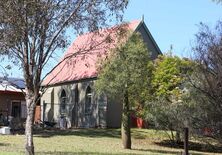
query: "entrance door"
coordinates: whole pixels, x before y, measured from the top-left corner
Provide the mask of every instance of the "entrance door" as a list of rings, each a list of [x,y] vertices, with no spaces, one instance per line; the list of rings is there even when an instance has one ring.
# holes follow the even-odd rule
[[[12,104],[11,115],[16,118],[18,117],[19,119],[21,116],[21,102],[12,102]]]

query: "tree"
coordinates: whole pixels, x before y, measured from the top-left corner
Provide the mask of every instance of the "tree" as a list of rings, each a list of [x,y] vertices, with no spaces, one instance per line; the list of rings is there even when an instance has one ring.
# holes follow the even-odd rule
[[[214,2],[219,3],[217,4],[222,3],[222,0],[211,0]]]
[[[202,95],[205,99],[205,105],[200,107],[205,110],[208,117],[209,118],[204,121],[209,123],[209,125],[215,132],[215,136],[221,136],[222,130],[222,125],[221,121],[222,115],[222,101],[221,103],[222,97],[222,47],[222,21],[218,21],[218,22],[213,30],[208,26],[202,23],[200,25],[200,29],[196,36],[196,40],[195,45],[193,48],[193,58],[195,62],[196,60],[197,66],[195,72],[194,79],[196,80],[192,80],[192,83],[195,88],[202,93]],[[210,121],[206,121],[209,119],[210,117]]]
[[[26,154],[34,154],[33,133],[33,116],[34,110],[39,94],[41,83],[41,79],[42,71],[48,61],[56,50],[64,48],[67,44],[67,35],[66,30],[69,28],[77,34],[79,34],[85,31],[93,31],[107,25],[107,21],[114,16],[119,20],[121,20],[124,9],[127,6],[128,0],[93,0],[89,1],[81,0],[0,0],[0,48],[1,54],[6,54],[18,61],[19,64],[23,70],[24,77],[26,85],[26,97],[27,114],[25,136],[26,134],[26,144],[25,146]]]
[[[95,84],[96,89],[98,94],[102,92],[106,94],[110,97],[114,96],[122,101],[123,108],[122,115],[121,127],[121,131],[123,146],[126,149],[131,149],[131,140],[130,123],[130,119],[131,109],[134,104],[141,99],[141,91],[148,88],[149,79],[150,75],[150,71],[148,70],[147,66],[150,62],[150,57],[149,52],[140,35],[134,32],[126,42],[122,42],[119,46],[112,50],[110,55],[106,61],[102,62],[99,66],[100,70],[99,71],[98,79]]]
[[[176,141],[179,142],[180,140],[179,132],[185,125],[186,120],[186,116],[189,111],[189,105],[184,103],[184,97],[189,95],[187,82],[188,80],[188,74],[191,74],[192,70],[191,66],[191,61],[187,59],[182,59],[178,57],[169,54],[167,55],[161,55],[155,60],[154,65],[153,74],[152,72],[151,89],[152,89],[151,94],[147,94],[150,98],[145,106],[146,108],[145,110],[148,121],[153,122],[158,128],[171,131],[171,140],[175,141],[173,131],[177,131],[177,137]]]
[[[168,99],[166,100],[174,100],[172,99],[178,100],[180,99],[181,91],[185,88],[181,86],[183,85],[187,77],[186,75],[191,72],[191,63],[192,62],[187,59],[182,59],[176,56],[172,56],[170,52],[168,55],[162,55],[158,57],[159,58],[155,60],[154,65],[154,69],[153,73],[152,84],[154,91],[155,96],[162,96],[166,98]]]

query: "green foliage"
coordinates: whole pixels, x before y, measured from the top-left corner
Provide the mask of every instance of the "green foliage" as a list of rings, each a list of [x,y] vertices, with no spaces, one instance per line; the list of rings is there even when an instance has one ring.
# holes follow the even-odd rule
[[[191,65],[192,67],[192,62],[186,59],[182,59],[176,56],[166,55],[160,55],[154,64],[154,69],[153,73],[152,84],[155,96],[160,97],[160,96],[168,98],[168,99],[175,98],[179,99],[181,95],[184,88],[184,83],[186,80],[188,74],[191,74],[192,70]]]
[[[107,60],[99,64],[101,69],[99,74],[98,79],[95,84],[98,93],[105,92],[109,97],[113,96],[120,97],[122,100],[125,91],[128,90],[129,100],[132,105],[132,102],[141,100],[143,95],[147,94],[145,91],[148,87],[151,74],[150,73],[151,65],[150,56],[149,52],[140,35],[135,33],[134,32],[127,42],[120,45],[115,49],[110,53],[112,53]]]
[[[136,33],[130,34],[129,32],[129,38],[125,43],[124,41],[115,49],[111,53],[111,54],[106,61],[99,65],[100,70],[99,71],[99,75],[95,85],[97,92],[100,93],[104,92],[106,94],[110,97],[115,96],[119,98],[118,100],[122,101],[123,108],[122,112],[121,131],[121,135],[123,144],[123,148],[127,149],[131,149],[131,141],[130,122],[131,110],[130,110],[134,103],[140,103],[142,99],[142,94],[146,94],[144,90],[148,88],[149,79],[150,80],[149,75],[151,75],[147,67],[150,61],[149,53],[146,46],[143,41],[140,35]]]
[[[187,59],[182,59],[178,57],[170,55],[160,55],[154,63],[153,73],[151,83],[152,94],[149,94],[150,98],[147,102],[145,108],[145,115],[149,122],[153,122],[156,127],[161,129],[170,130],[174,130],[179,131],[187,124],[188,118],[187,116],[190,116],[190,112],[191,106],[185,102],[185,98],[189,98],[189,90],[188,92],[189,86],[187,81],[189,76],[192,72],[193,62]],[[174,138],[174,134],[170,135],[171,140],[175,140]]]

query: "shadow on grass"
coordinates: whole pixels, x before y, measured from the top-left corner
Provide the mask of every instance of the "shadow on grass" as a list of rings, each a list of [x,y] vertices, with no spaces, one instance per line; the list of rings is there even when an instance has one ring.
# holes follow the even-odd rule
[[[96,152],[37,152],[36,155],[44,155],[42,154],[47,155],[132,155],[132,153],[110,153],[104,152],[106,153]],[[149,151],[151,153],[155,153],[170,154],[175,154],[175,155],[179,153],[177,152],[166,151],[152,150],[140,150],[143,151]],[[138,154],[133,154],[136,155]]]
[[[3,146],[9,146],[11,144],[7,143],[0,143],[0,147]]]
[[[153,153],[157,154],[155,153],[168,154],[176,154],[177,155],[182,153],[178,151],[174,151],[162,150],[148,149],[131,149],[133,150],[140,151],[144,151]]]
[[[38,152],[35,154],[40,155],[44,155],[42,154],[47,155],[132,155],[132,153],[109,153],[105,152],[107,153],[95,152]],[[178,151],[174,151],[162,150],[146,149],[133,149],[131,150],[140,151],[147,152],[147,154],[169,154],[180,155],[184,152]],[[202,155],[202,153],[192,153],[192,155]],[[134,155],[138,155],[136,154],[134,153]],[[142,153],[137,153],[140,154]]]
[[[149,152],[155,154],[167,154],[182,155],[183,153],[183,151],[176,151],[162,150],[147,149],[134,149],[132,150],[143,151]],[[192,155],[201,155],[204,153],[198,153],[194,152],[196,153],[192,153]]]
[[[129,153],[109,153],[105,152],[107,153],[93,152],[37,152],[36,155],[132,155]]]
[[[73,136],[90,137],[95,137],[100,138],[107,137],[116,138],[120,138],[120,131],[116,129],[95,129],[70,129],[64,130],[55,129],[51,130],[47,130],[35,131],[34,135],[38,137],[44,137],[46,138],[56,136]]]
[[[216,146],[216,144],[214,145],[201,143],[195,142],[191,142],[190,140],[189,145],[189,150],[204,152],[218,153],[222,153],[222,145],[217,144]],[[160,142],[156,142],[155,144],[157,144],[157,145],[166,147],[175,148],[183,149],[184,145],[183,142],[182,142],[178,144],[172,143],[172,141],[168,140],[164,140]]]

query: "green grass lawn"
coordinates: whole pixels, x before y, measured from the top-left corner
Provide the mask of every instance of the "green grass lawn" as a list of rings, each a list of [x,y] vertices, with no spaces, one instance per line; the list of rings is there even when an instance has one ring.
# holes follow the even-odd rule
[[[34,135],[34,139],[35,147],[36,154],[42,154],[46,155],[50,154],[57,155],[69,155],[73,154],[86,155],[114,155],[125,154],[123,155],[132,154],[144,155],[151,154],[180,154],[183,150],[180,148],[174,148],[165,143],[167,139],[167,135],[163,131],[159,131],[144,129],[132,129],[132,150],[123,150],[120,137],[120,129],[71,129],[69,130],[54,130],[40,131]],[[24,146],[24,135],[0,135],[0,154],[5,155],[24,154],[23,150]],[[192,154],[219,154],[220,150],[210,149],[211,153],[206,151],[207,145],[201,144],[198,143],[203,143],[201,139],[196,139],[192,141],[192,145],[197,144],[194,148],[197,148],[198,151],[193,150],[189,152]],[[217,146],[218,148],[221,146]]]

